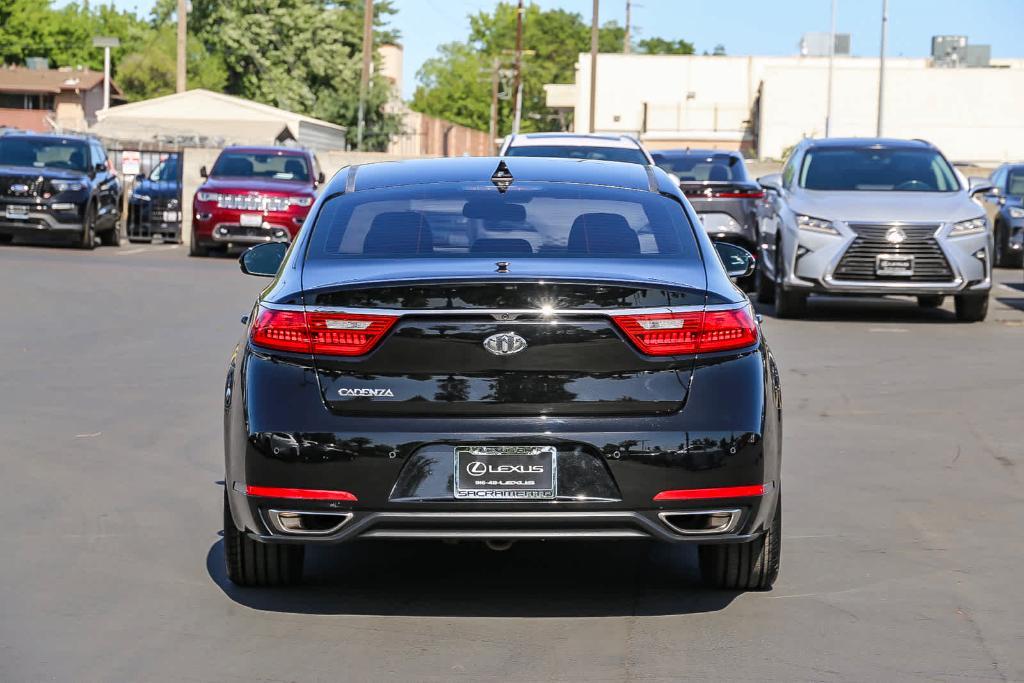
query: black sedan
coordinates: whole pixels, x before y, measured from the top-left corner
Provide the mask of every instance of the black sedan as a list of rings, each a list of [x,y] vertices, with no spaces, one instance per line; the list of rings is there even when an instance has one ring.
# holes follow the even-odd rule
[[[749,301],[729,278],[748,275],[754,261],[734,245],[711,243],[687,201],[667,175],[651,166],[565,159],[456,158],[348,167],[327,184],[294,243],[256,245],[241,256],[243,272],[275,277],[255,303],[229,366],[225,390],[225,554],[229,579],[245,586],[283,585],[300,580],[305,546],[373,538],[479,540],[497,549],[522,539],[637,539],[698,545],[702,574],[712,586],[744,590],[768,590],[778,574],[781,532],[780,454],[781,412],[779,374]]]

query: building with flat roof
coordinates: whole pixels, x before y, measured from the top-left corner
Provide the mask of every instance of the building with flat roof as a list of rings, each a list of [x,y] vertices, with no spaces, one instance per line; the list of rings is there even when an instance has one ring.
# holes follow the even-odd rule
[[[755,158],[779,158],[802,138],[824,136],[827,107],[828,57],[749,57],[617,54],[598,55],[595,118],[595,132],[635,134],[650,149],[693,147],[739,150]],[[991,68],[961,69],[934,68],[929,58],[887,58],[883,135],[931,140],[954,160],[993,162],[1024,158],[1024,60],[991,60]],[[837,136],[872,136],[876,133],[879,62],[877,58],[835,57],[831,134]],[[589,121],[590,54],[579,55],[575,83],[546,85],[548,106],[572,121],[576,131],[585,132]]]

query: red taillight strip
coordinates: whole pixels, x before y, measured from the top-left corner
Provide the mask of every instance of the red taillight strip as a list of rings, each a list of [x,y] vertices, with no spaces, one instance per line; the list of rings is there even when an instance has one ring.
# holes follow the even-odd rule
[[[247,485],[246,494],[250,496],[276,498],[281,498],[314,500],[357,501],[357,497],[348,491],[321,490],[294,488],[285,488]]]
[[[654,496],[653,501],[672,500],[691,500],[764,496],[765,488],[764,484],[753,485],[697,489],[683,489],[663,491]]]

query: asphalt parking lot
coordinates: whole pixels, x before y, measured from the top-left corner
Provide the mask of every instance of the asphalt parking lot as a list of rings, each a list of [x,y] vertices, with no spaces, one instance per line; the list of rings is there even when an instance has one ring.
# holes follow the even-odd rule
[[[264,282],[241,275],[232,259],[189,259],[180,247],[124,245],[88,253],[69,249],[17,246],[0,248],[0,492],[0,681],[44,681],[627,680],[1024,680],[1024,631],[1021,614],[1021,562],[1024,555],[1024,285],[1021,271],[999,271],[988,321],[972,325],[955,323],[951,307],[924,311],[907,301],[837,299],[812,302],[810,320],[780,321],[765,312],[765,328],[781,366],[785,399],[785,527],[782,574],[773,592],[737,595],[699,588],[693,553],[638,544],[521,544],[502,554],[474,545],[372,543],[312,552],[304,588],[256,591],[231,587],[221,567],[222,376],[250,303]]]

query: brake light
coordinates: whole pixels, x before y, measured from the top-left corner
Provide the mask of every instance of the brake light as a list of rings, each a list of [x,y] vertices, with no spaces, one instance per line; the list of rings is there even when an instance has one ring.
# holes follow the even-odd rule
[[[765,487],[762,483],[755,485],[697,489],[684,489],[663,491],[654,496],[653,500],[657,501],[666,500],[691,500],[725,498],[754,497],[764,495]]]
[[[281,351],[319,355],[356,356],[365,354],[371,351],[397,320],[397,316],[370,315],[324,312],[281,311],[261,307],[250,330],[250,339],[254,345]]]
[[[257,497],[283,498],[309,500],[327,500],[356,502],[358,497],[347,491],[272,487],[247,485],[246,490],[247,495]]]
[[[709,311],[613,316],[614,322],[644,354],[656,356],[680,355],[731,350],[753,345],[758,339],[757,326],[749,305],[734,309]]]
[[[757,191],[736,192],[730,191],[717,192],[713,194],[714,197],[723,198],[737,198],[760,199],[765,196],[763,190],[759,190]]]

